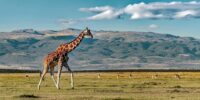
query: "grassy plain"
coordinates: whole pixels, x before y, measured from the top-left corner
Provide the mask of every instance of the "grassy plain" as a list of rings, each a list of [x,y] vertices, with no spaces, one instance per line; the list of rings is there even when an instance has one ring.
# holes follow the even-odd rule
[[[70,75],[67,73],[62,73],[61,78],[61,89],[59,90],[56,89],[48,73],[45,78],[42,84],[40,90],[37,90],[37,86],[39,79],[39,73],[4,73],[0,74],[0,100],[9,99],[19,99],[17,100],[25,99],[23,100],[30,99],[45,99],[52,100],[50,99],[69,100],[67,99],[76,100],[200,100],[200,72],[109,72],[93,73],[75,73],[75,89],[70,89]],[[180,79],[175,78],[175,74],[180,75]],[[98,74],[100,74],[100,78],[98,78]],[[120,76],[117,78],[118,74]],[[157,74],[157,78],[155,77]]]

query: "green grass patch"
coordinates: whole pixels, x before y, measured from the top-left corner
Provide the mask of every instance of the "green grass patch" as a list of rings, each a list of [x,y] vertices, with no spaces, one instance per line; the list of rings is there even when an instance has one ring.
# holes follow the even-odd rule
[[[132,72],[122,72],[114,73],[116,72],[109,73],[101,73],[101,78],[99,79],[97,73],[74,73],[74,81],[75,89],[71,89],[70,84],[70,73],[62,73],[61,77],[60,86],[61,90],[57,90],[53,83],[53,82],[49,74],[46,75],[44,80],[41,85],[41,89],[37,91],[37,85],[40,79],[39,74],[29,73],[24,73],[0,74],[0,100],[9,99],[51,99],[67,100],[65,99],[74,100],[168,100],[172,99],[181,100],[193,100],[200,99],[200,73],[194,72],[195,73],[189,72],[179,72],[182,78],[179,80],[173,77],[178,73],[174,72]],[[156,74],[158,75],[157,79],[152,79],[151,76]],[[118,79],[116,78],[119,73],[120,77]],[[132,78],[129,78],[130,73],[132,76]],[[26,77],[27,74],[30,77]]]

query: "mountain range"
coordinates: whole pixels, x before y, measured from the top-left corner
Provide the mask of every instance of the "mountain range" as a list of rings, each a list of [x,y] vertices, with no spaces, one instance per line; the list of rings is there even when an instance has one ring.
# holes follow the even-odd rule
[[[107,31],[101,30],[99,31],[92,31],[94,38],[92,39],[86,37],[79,46],[73,51],[69,55],[69,64],[72,70],[76,70],[97,69],[95,70],[118,69],[200,69],[200,40],[192,37],[184,37],[176,36],[169,34],[163,34],[151,32],[145,32],[123,31]],[[9,32],[0,32],[0,69],[41,69],[44,56],[53,51],[62,43],[67,43],[74,39],[82,31],[79,29],[68,28],[63,30],[46,30],[40,31],[29,29],[16,30]]]

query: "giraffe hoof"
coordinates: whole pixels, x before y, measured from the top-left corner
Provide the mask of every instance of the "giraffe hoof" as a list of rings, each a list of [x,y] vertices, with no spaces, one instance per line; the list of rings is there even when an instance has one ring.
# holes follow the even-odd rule
[[[38,87],[38,90],[40,90],[40,87]]]
[[[59,90],[60,90],[60,88],[56,88]]]
[[[60,88],[61,87],[57,87],[58,91]]]

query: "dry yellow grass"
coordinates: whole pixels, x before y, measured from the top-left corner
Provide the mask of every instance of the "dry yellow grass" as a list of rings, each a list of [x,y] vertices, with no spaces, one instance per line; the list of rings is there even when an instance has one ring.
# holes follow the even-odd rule
[[[64,100],[68,99],[77,100],[84,100],[82,99],[89,100],[125,100],[134,100],[132,99],[139,100],[167,100],[171,99],[178,100],[189,100],[200,99],[199,92],[200,94],[200,73],[196,72],[121,72],[117,73],[113,72],[111,73],[75,73],[75,89],[70,89],[70,82],[69,78],[70,78],[69,74],[65,73],[61,75],[61,90],[57,90],[54,86],[53,82],[48,74],[43,82],[41,86],[41,90],[37,90],[37,86],[39,79],[39,74],[34,73],[20,73],[4,74],[0,74],[0,100],[5,99],[36,99],[34,98],[41,99],[55,99]],[[180,80],[176,76],[176,74],[180,76]],[[98,78],[98,74],[100,74],[100,78]]]

